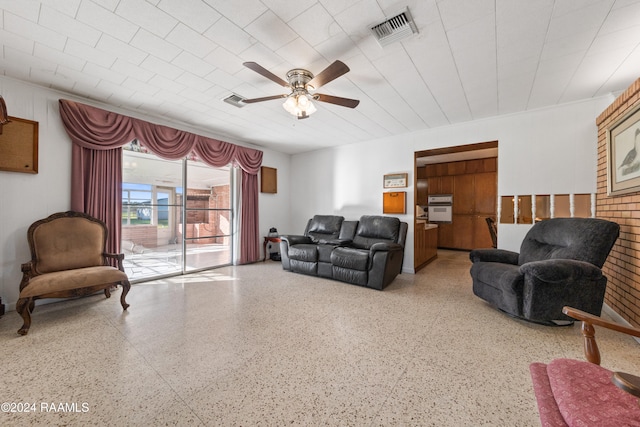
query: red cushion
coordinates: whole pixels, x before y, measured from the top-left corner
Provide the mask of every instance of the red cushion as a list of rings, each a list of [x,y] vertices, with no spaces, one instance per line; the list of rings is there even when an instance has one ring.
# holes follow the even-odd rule
[[[552,391],[559,410],[567,424],[572,427],[596,426],[600,427],[611,426],[619,427],[628,426],[640,426],[640,408],[638,399],[615,386],[611,381],[612,372],[592,363],[569,359],[555,359],[547,365],[547,373]]]
[[[542,363],[531,363],[530,370],[534,391],[537,401],[540,420],[543,427],[568,427],[557,406],[549,380],[547,372],[547,365]]]

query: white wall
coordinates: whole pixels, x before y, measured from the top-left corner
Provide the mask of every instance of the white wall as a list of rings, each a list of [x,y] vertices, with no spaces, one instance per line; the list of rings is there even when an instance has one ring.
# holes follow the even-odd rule
[[[498,195],[592,193],[596,192],[597,138],[596,117],[612,102],[613,96],[596,99],[523,113],[475,121],[462,124],[296,155],[292,156],[291,222],[298,233],[304,229],[307,219],[316,214],[337,214],[354,220],[365,214],[382,214],[383,174],[405,172],[409,173],[407,193],[407,215],[399,215],[400,220],[410,223],[404,262],[404,271],[413,272],[414,152],[417,151],[498,140]],[[499,225],[499,247],[517,251],[524,235],[531,225]]]
[[[264,152],[263,165],[278,168],[278,194],[259,194],[260,221],[259,228],[262,235],[266,235],[270,227],[286,228],[290,222],[289,211],[290,189],[290,156],[240,142],[218,137],[204,131],[183,126],[111,107],[52,90],[30,85],[8,78],[0,76],[0,93],[5,99],[9,115],[39,122],[39,165],[37,174],[28,174],[0,171],[0,295],[7,309],[14,309],[19,293],[19,286],[22,276],[20,265],[30,259],[26,235],[30,224],[53,213],[70,209],[71,156],[71,142],[63,127],[59,114],[58,103],[59,98],[70,99],[157,123],[242,145],[260,149]]]
[[[505,116],[328,149],[292,156],[264,149],[263,165],[278,169],[278,194],[259,194],[260,234],[266,235],[270,227],[276,227],[281,234],[296,234],[302,232],[308,219],[315,214],[339,214],[355,220],[364,214],[382,214],[383,174],[403,172],[409,173],[407,193],[407,214],[398,217],[410,225],[404,264],[406,272],[413,272],[413,176],[415,151],[495,140],[499,141],[498,195],[589,193],[596,191],[596,152],[597,132],[594,119],[614,100],[612,96],[527,113]],[[59,119],[58,98],[67,98],[170,126],[214,137],[207,132],[117,109],[55,91],[25,84],[0,75],[0,92],[6,100],[10,116],[39,121],[39,173],[34,175],[0,171],[0,267],[0,296],[10,309],[16,303],[21,276],[20,264],[30,259],[25,232],[31,223],[52,213],[70,209],[70,169],[71,143]],[[499,247],[517,250],[528,225],[499,225]],[[227,141],[252,146],[240,141]]]

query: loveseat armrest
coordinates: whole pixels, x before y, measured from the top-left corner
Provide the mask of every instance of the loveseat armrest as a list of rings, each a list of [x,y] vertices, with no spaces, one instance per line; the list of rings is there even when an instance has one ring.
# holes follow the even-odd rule
[[[518,264],[519,253],[511,251],[502,249],[475,249],[470,252],[469,256],[472,263],[479,262],[491,262],[502,263],[516,265]]]
[[[370,252],[372,255],[376,252],[381,251],[399,251],[403,250],[403,246],[397,243],[378,242],[378,243],[373,244],[370,248]]]
[[[569,259],[546,259],[548,260],[534,261],[520,265],[520,271],[523,275],[535,278],[538,282],[565,284],[569,282],[576,282],[582,279],[589,280],[597,280],[602,277],[602,273],[601,269],[594,265],[587,262]]]
[[[285,241],[290,246],[292,246],[298,244],[311,244],[314,242],[313,241],[310,237],[301,235],[284,235],[280,236],[281,241]]]
[[[108,259],[112,259],[116,260],[118,265],[118,269],[123,272],[124,272],[123,262],[124,258],[124,254],[122,253],[117,254],[109,253],[103,253],[104,257]]]

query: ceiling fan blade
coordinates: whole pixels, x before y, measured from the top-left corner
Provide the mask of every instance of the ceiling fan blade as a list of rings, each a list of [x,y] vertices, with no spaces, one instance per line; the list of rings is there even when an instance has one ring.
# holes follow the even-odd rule
[[[349,67],[341,61],[336,60],[307,83],[307,85],[313,87],[313,89],[317,89],[335,79],[345,74],[350,71]]]
[[[284,94],[282,95],[278,95],[249,99],[244,99],[242,102],[247,104],[260,102],[272,100],[277,99],[285,98],[289,95]]]
[[[260,65],[255,62],[245,62],[242,64],[246,67],[263,76],[284,87],[289,87],[289,83],[272,73]]]
[[[350,108],[354,108],[358,105],[360,101],[358,100],[340,97],[333,96],[324,94],[313,94],[313,98],[319,101],[324,102],[330,103]]]

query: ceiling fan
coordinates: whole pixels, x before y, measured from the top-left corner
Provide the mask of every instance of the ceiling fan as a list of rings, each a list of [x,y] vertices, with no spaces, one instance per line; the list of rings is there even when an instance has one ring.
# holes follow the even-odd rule
[[[337,60],[315,76],[307,70],[298,68],[290,70],[286,75],[287,82],[254,62],[244,62],[244,66],[290,90],[290,94],[286,94],[243,100],[244,103],[254,103],[283,98],[287,98],[283,105],[285,110],[301,119],[308,118],[316,109],[311,101],[316,100],[350,108],[355,108],[361,101],[352,99],[309,92],[315,90],[341,76],[351,70],[342,62]]]

